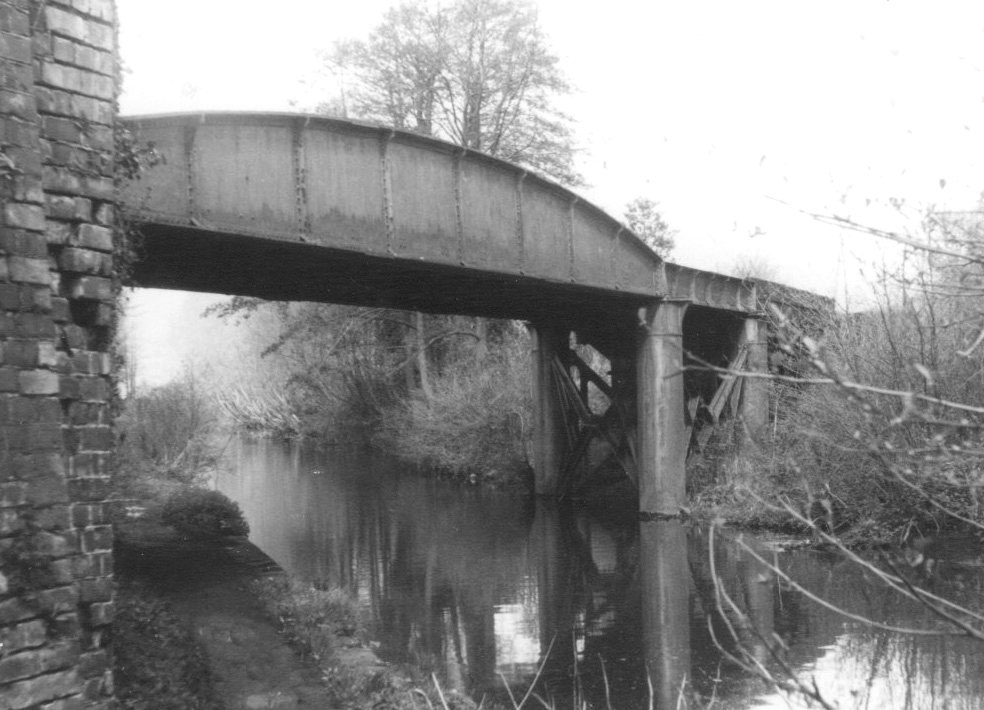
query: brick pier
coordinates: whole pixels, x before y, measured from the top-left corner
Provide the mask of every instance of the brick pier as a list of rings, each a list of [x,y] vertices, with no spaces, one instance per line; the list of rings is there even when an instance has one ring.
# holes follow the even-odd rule
[[[112,533],[105,511],[112,448],[110,358],[114,292],[112,279],[115,203],[113,172],[113,129],[117,86],[115,8],[113,0],[0,0],[0,395],[0,710],[108,708],[113,692],[108,630],[112,620]]]

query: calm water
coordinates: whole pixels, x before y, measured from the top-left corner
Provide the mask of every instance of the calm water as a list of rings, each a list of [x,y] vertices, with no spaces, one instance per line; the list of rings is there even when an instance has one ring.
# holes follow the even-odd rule
[[[252,528],[251,539],[294,576],[349,588],[371,611],[382,656],[436,672],[444,684],[476,697],[502,694],[505,682],[521,696],[547,656],[536,692],[558,699],[557,707],[570,707],[573,692],[596,709],[610,706],[618,710],[648,709],[652,678],[656,707],[675,707],[676,690],[683,681],[716,698],[714,708],[787,708],[786,701],[726,661],[713,643],[710,628],[726,639],[725,620],[716,604],[706,535],[675,523],[638,523],[633,508],[570,509],[518,495],[447,484],[405,473],[388,461],[349,451],[323,452],[262,442],[241,442],[230,452],[228,469],[221,474],[217,486],[242,506]],[[736,545],[718,540],[713,563],[731,598],[762,634],[741,630],[746,645],[767,661],[767,645],[777,635],[787,646],[786,661],[802,679],[814,677],[826,696],[847,708],[980,708],[984,697],[984,646],[957,639],[884,632],[822,609]],[[932,628],[937,622],[918,606],[889,593],[838,556],[813,552],[774,553],[760,540],[754,545],[803,585],[844,608],[894,624]],[[979,571],[964,568],[946,573],[959,598],[979,607],[984,589]]]

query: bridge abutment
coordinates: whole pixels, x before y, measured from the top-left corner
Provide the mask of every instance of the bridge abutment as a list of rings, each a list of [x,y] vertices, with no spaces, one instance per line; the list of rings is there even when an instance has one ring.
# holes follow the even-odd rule
[[[116,79],[115,10],[113,0],[0,0],[0,253],[0,708],[106,708],[114,701],[109,629],[113,616],[113,538],[106,511],[110,462],[113,446],[109,345],[112,337],[115,186],[113,175]]]

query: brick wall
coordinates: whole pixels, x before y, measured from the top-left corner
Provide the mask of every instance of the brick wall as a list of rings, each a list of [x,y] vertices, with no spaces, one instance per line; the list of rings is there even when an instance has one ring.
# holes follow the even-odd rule
[[[107,707],[113,694],[108,630],[112,617],[112,533],[104,511],[113,438],[109,411],[114,207],[113,142],[116,84],[115,9],[113,0],[0,0],[0,393],[0,710],[35,708],[56,710]]]

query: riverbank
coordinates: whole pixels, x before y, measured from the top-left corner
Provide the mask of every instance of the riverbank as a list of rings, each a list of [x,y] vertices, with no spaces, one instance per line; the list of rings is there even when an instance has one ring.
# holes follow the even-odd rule
[[[415,707],[410,694],[429,695],[418,689],[407,671],[382,662],[374,653],[346,597],[287,580],[276,564],[243,537],[191,539],[151,520],[120,524],[117,535],[119,620],[115,631],[121,642],[117,654],[118,696],[126,710],[295,710],[331,708]],[[457,710],[473,706],[467,699],[453,696],[449,705]]]

